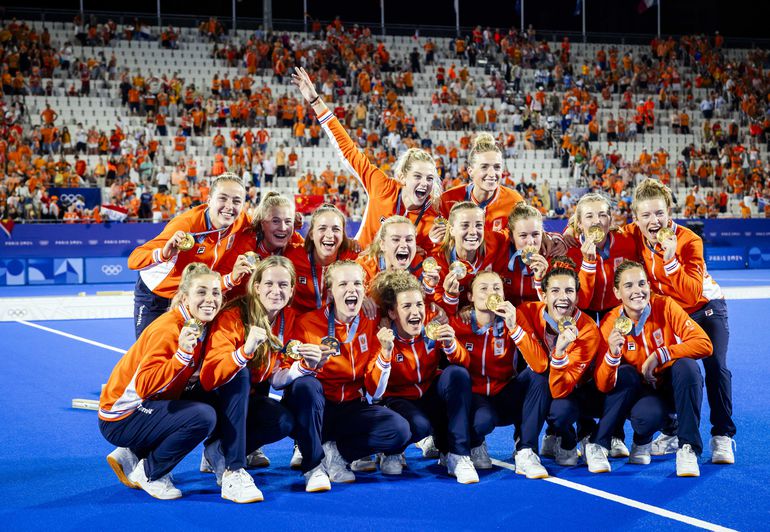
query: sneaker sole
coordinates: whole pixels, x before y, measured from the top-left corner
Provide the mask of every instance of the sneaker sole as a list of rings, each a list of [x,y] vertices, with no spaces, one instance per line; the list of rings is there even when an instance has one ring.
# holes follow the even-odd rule
[[[120,463],[115,459],[109,456],[108,455],[107,461],[111,468],[114,472],[118,478],[121,483],[126,486],[133,489],[140,489],[139,485],[129,480],[122,467]]]
[[[248,463],[246,464],[247,468],[251,469],[262,468],[266,468],[270,466],[270,462],[268,461],[266,462],[252,463]]]
[[[336,480],[330,479],[330,482],[335,483],[344,484],[348,484],[355,483],[356,480],[355,479],[347,480]]]
[[[474,468],[478,470],[489,470],[494,468],[492,467],[494,467],[492,463],[486,464],[478,464],[474,463]]]
[[[610,453],[610,457],[613,458],[626,458],[630,456],[630,453],[624,453],[620,452],[622,453]]]
[[[680,477],[699,477],[700,475],[700,473],[699,472],[695,473],[691,473],[687,472],[688,473],[677,473],[677,476]]]
[[[473,479],[466,481],[462,481],[458,479],[457,478],[457,482],[461,484],[466,485],[477,483],[479,482],[479,479]]]
[[[629,464],[636,465],[649,465],[651,462],[651,460],[645,461],[639,460],[635,460],[629,459],[628,462]]]
[[[290,469],[295,470],[300,470],[302,466],[301,467],[301,463],[296,463],[298,464],[290,464]]]
[[[237,500],[232,498],[226,497],[222,494],[222,498],[240,504],[246,504],[258,502],[263,502],[265,497],[261,496],[261,495],[253,499],[245,500]]]
[[[351,468],[351,471],[356,472],[375,472],[377,471],[377,467],[378,466],[374,465],[373,466],[359,467]]]
[[[182,494],[173,496],[166,496],[162,497],[151,493],[145,490],[145,492],[149,494],[152,497],[159,500],[174,500],[182,498]]]
[[[329,491],[331,490],[331,486],[320,486],[312,489],[308,489],[306,486],[305,492],[310,493],[316,493]]]
[[[735,463],[734,457],[733,459],[714,459],[713,456],[711,462],[714,464],[727,465],[731,465]]]
[[[609,473],[611,472],[611,468],[605,468],[598,470],[593,470],[589,468],[588,471],[591,473],[596,474]]]
[[[541,479],[548,478],[549,476],[547,472],[545,475],[528,475],[523,472],[519,472],[517,469],[516,474],[524,476],[528,479]]]

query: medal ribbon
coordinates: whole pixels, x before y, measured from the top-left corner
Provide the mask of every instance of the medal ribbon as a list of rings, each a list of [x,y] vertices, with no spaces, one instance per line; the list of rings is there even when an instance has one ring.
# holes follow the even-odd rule
[[[328,336],[335,338],[335,325],[334,304],[333,302],[329,304],[328,311]],[[350,344],[355,338],[360,320],[360,314],[355,317],[355,318],[349,327],[346,341],[342,342],[344,344]]]

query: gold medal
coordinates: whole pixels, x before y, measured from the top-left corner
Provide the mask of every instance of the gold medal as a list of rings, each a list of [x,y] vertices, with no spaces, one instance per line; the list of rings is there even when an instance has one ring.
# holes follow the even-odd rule
[[[491,311],[495,311],[503,304],[503,299],[500,295],[496,294],[491,294],[487,297],[485,305],[487,309]]]
[[[335,351],[336,355],[340,353],[340,342],[334,337],[328,336],[323,338],[322,337],[320,344],[328,349]]]
[[[447,219],[442,216],[437,216],[434,220],[434,225],[439,226],[446,226],[448,222]]]
[[[454,273],[458,280],[463,279],[467,274],[467,269],[465,264],[460,261],[454,261],[450,266],[450,272]]]
[[[187,251],[193,248],[195,244],[195,239],[192,234],[188,232],[182,240],[177,244],[177,248],[181,251]]]
[[[432,340],[437,340],[438,336],[438,331],[441,325],[438,321],[434,320],[430,322],[425,326],[425,333],[426,337]]]
[[[538,253],[539,249],[534,246],[526,246],[521,249],[521,260],[525,265],[529,265],[532,261],[534,255]]]
[[[587,234],[588,238],[592,240],[595,244],[599,244],[605,237],[605,233],[601,226],[595,225],[589,229]]]
[[[192,318],[194,319],[189,319],[185,321],[184,326],[192,330],[196,337],[200,338],[203,332],[204,325],[200,320]]]
[[[662,244],[664,241],[673,236],[675,236],[675,232],[672,228],[668,227],[662,227],[658,232],[656,236],[658,242]]]
[[[428,257],[422,261],[422,268],[424,272],[432,272],[436,271],[439,267],[438,263],[436,259],[432,257]]]
[[[298,340],[291,340],[286,344],[284,348],[284,352],[289,359],[296,360],[301,360],[302,356],[299,352],[299,348],[302,343]]]
[[[260,260],[260,259],[259,255],[255,252],[251,251],[248,251],[244,253],[244,255],[251,266],[255,266]]]
[[[575,325],[575,319],[571,316],[565,316],[560,318],[557,323],[558,329],[560,333],[567,329],[567,328]]]
[[[613,329],[618,331],[624,336],[629,334],[633,328],[633,323],[631,319],[625,316],[620,316],[614,321]]]

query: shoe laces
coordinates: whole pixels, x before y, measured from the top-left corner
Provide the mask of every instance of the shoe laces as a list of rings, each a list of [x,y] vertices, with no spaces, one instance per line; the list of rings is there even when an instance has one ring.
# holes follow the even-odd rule
[[[461,455],[457,457],[457,462],[454,469],[468,469],[468,470],[472,469],[476,470],[470,457],[466,455]]]
[[[232,485],[241,486],[245,486],[254,482],[249,482],[251,479],[249,474],[245,471],[246,470],[242,468],[234,471],[230,471],[227,477],[227,481]]]
[[[597,444],[589,444],[587,447],[587,452],[590,459],[599,460],[606,460],[606,451],[601,445]]]
[[[688,459],[691,459],[695,457],[695,454],[690,444],[684,444],[681,448],[682,455]]]
[[[167,474],[156,480],[155,482],[159,483],[166,489],[174,489],[174,486],[172,480],[172,476],[169,472]]]
[[[712,439],[713,443],[714,451],[721,452],[729,452],[732,450],[737,450],[737,445],[734,439],[730,438],[726,436],[719,436]]]
[[[531,464],[535,463],[540,464],[539,459],[532,449],[526,448],[517,452],[517,456],[519,456],[519,459]]]

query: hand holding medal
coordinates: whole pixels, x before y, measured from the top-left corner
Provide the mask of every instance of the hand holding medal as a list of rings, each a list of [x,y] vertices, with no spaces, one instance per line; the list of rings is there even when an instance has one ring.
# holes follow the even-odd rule
[[[674,229],[666,226],[659,229],[656,235],[656,239],[660,244],[663,250],[663,260],[667,262],[674,258],[677,246],[677,238]]]
[[[179,333],[178,345],[179,349],[186,353],[189,353],[193,351],[196,343],[203,333],[204,325],[199,319],[187,319]]]

